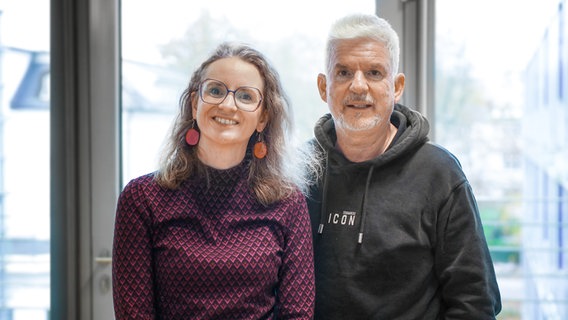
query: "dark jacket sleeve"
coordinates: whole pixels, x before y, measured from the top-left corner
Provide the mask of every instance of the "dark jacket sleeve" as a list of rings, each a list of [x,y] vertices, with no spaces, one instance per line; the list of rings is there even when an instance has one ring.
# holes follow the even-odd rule
[[[440,209],[438,225],[438,241],[435,254],[436,262],[436,269],[441,285],[441,290],[445,311],[444,319],[470,319],[475,320],[494,319],[501,309],[501,300],[493,265],[484,234],[477,205],[469,183],[465,181],[454,188],[449,197]]]
[[[153,282],[151,256],[151,245],[150,216],[143,190],[143,185],[131,182],[124,189],[119,198],[116,213],[113,246],[112,271],[113,283],[113,298],[116,319],[155,319]]]

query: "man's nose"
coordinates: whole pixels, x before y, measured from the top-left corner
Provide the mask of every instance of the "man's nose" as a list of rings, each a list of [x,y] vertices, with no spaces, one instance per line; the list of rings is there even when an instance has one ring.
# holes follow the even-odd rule
[[[368,84],[363,72],[359,71],[356,71],[354,75],[350,88],[352,91],[359,94],[367,91],[368,89]]]

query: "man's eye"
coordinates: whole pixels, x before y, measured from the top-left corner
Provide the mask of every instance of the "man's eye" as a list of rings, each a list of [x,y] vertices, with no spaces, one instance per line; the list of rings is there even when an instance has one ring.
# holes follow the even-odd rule
[[[380,71],[376,70],[372,70],[368,72],[368,76],[372,78],[380,78],[382,77],[382,73]]]
[[[340,70],[337,72],[337,76],[340,78],[346,78],[351,76],[351,72],[350,72],[347,70]]]

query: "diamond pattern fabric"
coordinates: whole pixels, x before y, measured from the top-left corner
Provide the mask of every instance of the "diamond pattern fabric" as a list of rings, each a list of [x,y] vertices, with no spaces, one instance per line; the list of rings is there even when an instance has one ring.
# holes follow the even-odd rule
[[[310,226],[304,196],[299,192],[287,199],[266,207],[260,204],[249,189],[246,178],[249,166],[246,161],[241,166],[226,170],[208,170],[208,178],[187,180],[178,190],[163,189],[155,183],[151,174],[133,180],[124,189],[119,198],[116,217],[113,252],[113,292],[116,319],[311,319],[313,315],[314,291],[313,256]]]

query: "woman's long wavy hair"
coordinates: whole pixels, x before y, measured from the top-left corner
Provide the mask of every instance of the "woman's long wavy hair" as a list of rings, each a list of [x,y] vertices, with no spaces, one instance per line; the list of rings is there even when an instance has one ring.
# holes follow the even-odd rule
[[[252,158],[248,178],[250,186],[260,203],[267,205],[283,199],[299,188],[303,189],[304,176],[300,164],[289,159],[293,153],[289,143],[289,139],[292,128],[292,116],[287,96],[283,90],[278,73],[260,52],[245,44],[223,43],[216,48],[211,56],[194,71],[188,86],[180,96],[180,110],[174,122],[171,133],[166,142],[155,178],[158,184],[169,189],[176,189],[186,180],[195,174],[200,175],[207,175],[207,167],[199,161],[197,154],[197,147],[188,145],[185,140],[185,135],[188,129],[192,127],[194,117],[192,109],[192,93],[197,92],[200,83],[204,80],[207,69],[213,62],[225,58],[236,57],[254,65],[258,70],[264,82],[262,108],[268,119],[267,124],[262,134],[268,149],[266,157],[262,159]],[[252,153],[251,149],[257,137],[256,131],[251,137],[248,147],[247,154]]]

